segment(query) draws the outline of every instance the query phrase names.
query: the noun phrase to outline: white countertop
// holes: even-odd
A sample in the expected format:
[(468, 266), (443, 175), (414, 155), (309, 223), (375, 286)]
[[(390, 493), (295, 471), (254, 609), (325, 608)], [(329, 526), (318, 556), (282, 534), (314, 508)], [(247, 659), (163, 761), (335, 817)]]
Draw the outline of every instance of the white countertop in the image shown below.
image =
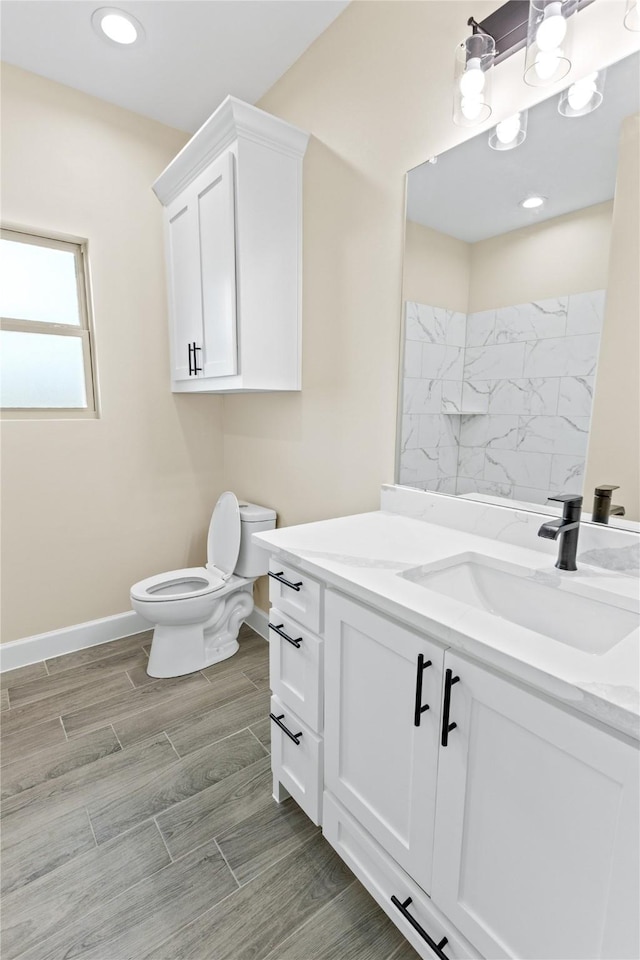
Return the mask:
[(471, 552), (530, 569), (533, 577), (561, 590), (570, 582), (573, 590), (588, 596), (593, 587), (620, 596), (623, 607), (638, 609), (639, 583), (635, 577), (578, 562), (579, 570), (573, 573), (558, 571), (550, 554), (383, 510), (256, 534), (254, 539), (283, 560), (443, 643), (493, 667), (635, 739), (640, 739), (640, 627), (602, 655), (587, 653), (430, 590), (397, 575), (401, 571)]

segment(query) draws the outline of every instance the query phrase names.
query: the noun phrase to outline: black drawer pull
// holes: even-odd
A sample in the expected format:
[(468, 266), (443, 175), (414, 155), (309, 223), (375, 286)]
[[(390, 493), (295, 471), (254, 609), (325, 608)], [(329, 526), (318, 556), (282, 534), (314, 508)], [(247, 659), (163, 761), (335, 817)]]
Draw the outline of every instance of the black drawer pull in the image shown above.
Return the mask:
[(269, 713), (270, 718), (296, 745), (300, 745), (300, 738), (303, 736), (302, 732), (294, 734), (281, 722), (284, 716), (284, 713), (276, 717), (273, 713)]
[(196, 375), (200, 372), (202, 372), (202, 368), (197, 365), (196, 351), (201, 352), (202, 348), (196, 346), (196, 342), (193, 342), (192, 348), (193, 350), (193, 374)]
[(188, 369), (189, 376), (193, 376), (193, 371), (192, 354), (193, 344), (189, 342), (188, 347), (188, 355), (189, 371)]
[(441, 743), (444, 748), (448, 745), (448, 736), (449, 732), (456, 728), (458, 724), (449, 722), (451, 694), (451, 687), (460, 680), (460, 676), (453, 676), (451, 669), (446, 669), (445, 674), (445, 681), (443, 707), (442, 728), (442, 734)]
[(414, 725), (419, 728), (422, 713), (430, 709), (428, 704), (422, 705), (422, 696), (423, 678), (424, 670), (433, 664), (431, 660), (425, 660), (423, 655), (419, 653), (417, 665), (416, 688), (414, 714)]
[(402, 914), (420, 936), (428, 945), (440, 960), (450, 960), (443, 951), (444, 946), (448, 943), (448, 939), (444, 936), (437, 944), (428, 934), (409, 912), (407, 908), (412, 902), (412, 898), (408, 898), (402, 903), (398, 898), (392, 895), (391, 900), (393, 904)]
[(304, 639), (301, 637), (294, 639), (289, 636), (281, 629), (285, 624), (276, 625), (268, 622), (268, 627), (292, 645), (298, 649), (300, 649), (300, 646)]
[(269, 571), (268, 575), (276, 580), (282, 584), (298, 592), (299, 592), (304, 582), (293, 583), (287, 580), (283, 575), (283, 571), (276, 573)]

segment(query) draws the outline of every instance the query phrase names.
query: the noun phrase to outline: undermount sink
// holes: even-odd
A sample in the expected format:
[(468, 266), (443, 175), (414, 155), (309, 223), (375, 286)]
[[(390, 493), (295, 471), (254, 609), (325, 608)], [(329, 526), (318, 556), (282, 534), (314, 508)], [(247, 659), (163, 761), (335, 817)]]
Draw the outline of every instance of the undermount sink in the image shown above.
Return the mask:
[(640, 617), (637, 609), (630, 609), (632, 602), (601, 590), (589, 590), (589, 598), (572, 589), (570, 582), (545, 572), (537, 571), (487, 558), (478, 554), (468, 553), (429, 565), (406, 570), (398, 575), (426, 589), (453, 599), (592, 655), (603, 655), (640, 626)]

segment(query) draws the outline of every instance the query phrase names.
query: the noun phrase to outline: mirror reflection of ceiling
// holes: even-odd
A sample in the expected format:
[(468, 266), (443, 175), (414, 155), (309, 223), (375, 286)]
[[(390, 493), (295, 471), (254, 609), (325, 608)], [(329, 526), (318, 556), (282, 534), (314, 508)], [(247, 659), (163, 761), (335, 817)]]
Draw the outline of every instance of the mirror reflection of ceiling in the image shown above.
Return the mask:
[[(529, 110), (527, 138), (523, 144), (508, 151), (496, 151), (488, 146), (490, 129), (438, 157), (436, 163), (425, 163), (409, 172), (406, 218), (466, 242), (472, 243), (612, 199), (614, 194), (617, 160), (617, 145), (622, 119), (640, 110), (640, 54), (635, 54), (608, 68), (605, 80), (603, 103), (592, 113), (576, 118), (563, 117), (558, 111), (558, 94)], [(547, 197), (545, 204), (537, 210), (525, 210), (518, 205), (525, 198), (532, 195)]]

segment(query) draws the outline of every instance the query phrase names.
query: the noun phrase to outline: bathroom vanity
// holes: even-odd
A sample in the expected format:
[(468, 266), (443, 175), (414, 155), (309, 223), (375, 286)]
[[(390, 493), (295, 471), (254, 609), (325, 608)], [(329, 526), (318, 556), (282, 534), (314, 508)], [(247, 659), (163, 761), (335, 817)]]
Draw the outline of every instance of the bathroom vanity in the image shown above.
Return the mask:
[(382, 492), (381, 511), (259, 534), (255, 539), (270, 550), (270, 648), (274, 797), (279, 801), (291, 794), (423, 958), (633, 958), (639, 955), (639, 695), (638, 536), (633, 533), (582, 524), (576, 574), (554, 569), (556, 546), (535, 536), (542, 519), (537, 514), (388, 486)]

